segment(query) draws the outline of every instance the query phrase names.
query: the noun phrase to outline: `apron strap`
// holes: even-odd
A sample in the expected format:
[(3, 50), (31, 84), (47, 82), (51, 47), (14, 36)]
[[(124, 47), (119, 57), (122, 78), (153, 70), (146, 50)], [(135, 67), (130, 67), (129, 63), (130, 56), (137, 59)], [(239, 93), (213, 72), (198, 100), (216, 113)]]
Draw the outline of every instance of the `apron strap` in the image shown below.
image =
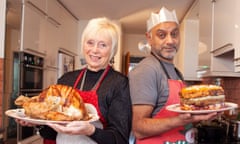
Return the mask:
[(77, 88), (77, 86), (79, 82), (86, 70), (86, 66), (80, 73), (78, 76), (76, 81), (75, 82), (73, 87), (76, 88)]
[[(93, 90), (97, 91), (105, 77), (106, 77), (107, 74), (110, 69), (110, 65), (108, 65), (106, 69), (105, 69), (103, 73), (100, 77), (98, 81), (96, 83), (92, 89)], [(83, 77), (84, 80), (81, 82), (81, 86), (80, 90), (82, 90), (84, 81), (85, 81), (85, 79), (87, 67), (85, 67), (81, 72), (77, 78), (77, 79), (74, 84), (74, 88), (77, 88), (78, 83), (79, 83), (81, 78)]]
[(110, 69), (110, 65), (108, 65), (107, 68), (106, 68), (98, 81), (92, 89), (97, 91), (105, 77), (106, 77), (107, 74)]
[[(166, 68), (160, 59), (152, 52), (150, 53), (159, 61), (162, 68), (163, 68), (164, 72), (169, 80), (170, 79), (171, 79), (166, 69)], [(179, 70), (175, 67), (174, 67), (177, 74), (179, 78), (183, 81), (184, 81), (183, 77)]]

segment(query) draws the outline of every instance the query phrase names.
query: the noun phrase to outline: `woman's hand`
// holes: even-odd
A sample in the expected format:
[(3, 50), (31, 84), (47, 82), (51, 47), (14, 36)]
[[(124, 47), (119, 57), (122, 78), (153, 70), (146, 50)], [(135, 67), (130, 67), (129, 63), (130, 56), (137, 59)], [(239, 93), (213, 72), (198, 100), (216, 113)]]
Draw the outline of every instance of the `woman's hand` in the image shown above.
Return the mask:
[(49, 123), (47, 125), (52, 128), (56, 131), (62, 133), (74, 135), (85, 135), (89, 136), (93, 134), (95, 131), (95, 126), (90, 123), (86, 121), (74, 121), (72, 122), (71, 122), (66, 125), (57, 124)]
[(21, 125), (22, 126), (26, 126), (31, 127), (36, 126), (36, 124), (30, 123), (19, 119), (15, 119), (15, 122)]

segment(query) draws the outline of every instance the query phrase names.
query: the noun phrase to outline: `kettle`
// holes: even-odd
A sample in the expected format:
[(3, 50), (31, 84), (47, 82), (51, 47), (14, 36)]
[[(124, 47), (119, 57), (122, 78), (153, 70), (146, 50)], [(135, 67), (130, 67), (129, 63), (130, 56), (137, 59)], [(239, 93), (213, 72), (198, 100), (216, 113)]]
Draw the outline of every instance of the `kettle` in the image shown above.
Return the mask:
[(240, 121), (238, 120), (230, 120), (229, 128), (228, 137), (232, 140), (240, 141), (238, 140), (240, 140)]

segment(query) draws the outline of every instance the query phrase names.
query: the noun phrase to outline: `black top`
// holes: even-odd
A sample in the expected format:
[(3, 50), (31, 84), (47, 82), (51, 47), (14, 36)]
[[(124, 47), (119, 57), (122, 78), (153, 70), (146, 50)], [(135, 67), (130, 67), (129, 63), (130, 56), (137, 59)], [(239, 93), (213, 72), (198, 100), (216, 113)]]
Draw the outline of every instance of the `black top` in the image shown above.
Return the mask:
[[(107, 123), (106, 127), (102, 130), (97, 128), (94, 134), (89, 136), (99, 144), (128, 144), (129, 137), (131, 129), (132, 112), (130, 95), (129, 91), (129, 87), (128, 78), (122, 74), (110, 68), (110, 69), (104, 80), (102, 82), (97, 92), (100, 110)], [(103, 72), (103, 70), (96, 72), (91, 71), (87, 70), (85, 82), (83, 88), (84, 91), (91, 90), (100, 77)], [(78, 71), (69, 72), (64, 75), (58, 80), (58, 84), (62, 84), (66, 85), (73, 86), (77, 78), (81, 71), (82, 70), (76, 70)], [(56, 139), (56, 132), (50, 128), (45, 126), (44, 128), (40, 130), (40, 134), (47, 139)], [(80, 88), (81, 80), (76, 87)]]

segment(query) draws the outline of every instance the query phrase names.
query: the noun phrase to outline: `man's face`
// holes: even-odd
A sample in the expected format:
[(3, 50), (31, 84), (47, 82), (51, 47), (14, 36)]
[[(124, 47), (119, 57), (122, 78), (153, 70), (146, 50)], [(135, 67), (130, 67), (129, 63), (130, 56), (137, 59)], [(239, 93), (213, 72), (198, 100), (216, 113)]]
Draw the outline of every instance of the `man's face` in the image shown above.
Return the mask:
[(152, 29), (148, 34), (147, 32), (147, 37), (148, 41), (151, 46), (152, 51), (162, 58), (169, 61), (172, 61), (179, 47), (180, 42), (179, 29), (178, 24), (177, 24), (174, 22), (163, 22), (165, 23), (161, 23), (154, 27)]

